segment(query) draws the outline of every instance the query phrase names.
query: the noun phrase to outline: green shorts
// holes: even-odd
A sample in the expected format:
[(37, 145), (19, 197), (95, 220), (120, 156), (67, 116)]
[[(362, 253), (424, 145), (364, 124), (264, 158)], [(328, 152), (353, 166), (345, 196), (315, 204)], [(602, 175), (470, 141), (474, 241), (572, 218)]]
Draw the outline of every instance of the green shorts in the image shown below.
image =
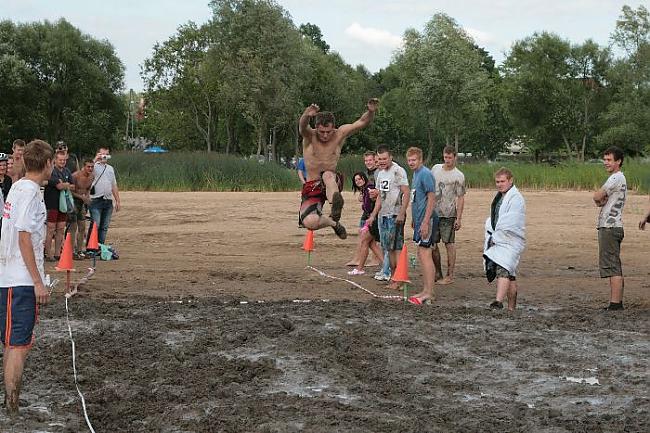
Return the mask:
[(601, 278), (605, 278), (615, 276), (622, 276), (622, 266), (620, 258), (620, 249), (621, 243), (624, 237), (624, 231), (622, 227), (614, 227), (608, 228), (600, 227), (598, 231), (599, 257), (599, 269)]
[(434, 233), (434, 243), (438, 243), (441, 241), (446, 244), (455, 243), (455, 232), (454, 228), (456, 217), (440, 217), (437, 226), (437, 228)]
[(511, 281), (515, 281), (516, 277), (510, 274), (508, 270), (501, 266), (497, 264), (496, 267), (496, 277), (499, 278), (506, 278), (510, 280)]

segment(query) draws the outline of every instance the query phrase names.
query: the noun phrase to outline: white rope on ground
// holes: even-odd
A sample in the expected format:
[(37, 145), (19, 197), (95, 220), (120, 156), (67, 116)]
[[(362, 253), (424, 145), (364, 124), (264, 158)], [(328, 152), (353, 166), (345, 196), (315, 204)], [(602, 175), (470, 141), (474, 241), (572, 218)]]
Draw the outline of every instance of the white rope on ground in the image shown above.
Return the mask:
[(84, 414), (85, 419), (88, 426), (91, 432), (96, 433), (95, 432), (89, 419), (86, 407), (85, 399), (80, 389), (78, 382), (77, 372), (76, 365), (76, 357), (75, 344), (72, 333), (72, 330), (69, 317), (69, 312), (68, 301), (70, 298), (70, 294), (65, 294), (66, 319), (71, 343), (72, 353), (72, 363), (74, 376), (74, 380), (77, 391), (80, 397)]
[(330, 275), (329, 275), (322, 271), (311, 266), (307, 266), (307, 268), (316, 272), (322, 276), (332, 279), (346, 282), (362, 290), (370, 295), (375, 298), (384, 299), (388, 299), (399, 300), (403, 299), (403, 296), (395, 295), (378, 295), (367, 289), (355, 282), (350, 280)]

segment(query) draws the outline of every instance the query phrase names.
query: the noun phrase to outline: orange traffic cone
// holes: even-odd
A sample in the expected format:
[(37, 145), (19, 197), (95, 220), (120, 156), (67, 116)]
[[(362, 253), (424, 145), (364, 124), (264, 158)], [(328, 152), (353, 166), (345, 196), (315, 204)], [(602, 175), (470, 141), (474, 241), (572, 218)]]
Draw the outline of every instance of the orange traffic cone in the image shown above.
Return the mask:
[(98, 234), (98, 230), (97, 225), (93, 220), (91, 223), (91, 230), (90, 235), (87, 242), (86, 249), (86, 250), (91, 251), (99, 251)]
[(64, 245), (59, 262), (55, 268), (58, 271), (74, 271), (73, 264), (73, 252), (72, 239), (70, 233), (67, 233), (65, 239)]
[(303, 244), (303, 250), (309, 252), (310, 252), (314, 250), (314, 231), (312, 230), (308, 230)]
[(408, 275), (408, 253), (406, 245), (404, 245), (401, 251), (396, 268), (395, 272), (391, 279), (397, 282), (403, 282), (410, 283)]

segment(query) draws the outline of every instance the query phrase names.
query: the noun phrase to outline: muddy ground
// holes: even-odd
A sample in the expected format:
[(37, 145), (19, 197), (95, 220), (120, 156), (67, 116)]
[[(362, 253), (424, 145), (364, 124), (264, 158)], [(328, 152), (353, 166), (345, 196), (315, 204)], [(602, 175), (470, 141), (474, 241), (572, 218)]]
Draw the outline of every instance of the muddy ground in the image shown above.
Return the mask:
[[(528, 207), (528, 248), (521, 263), (519, 307), (515, 314), (485, 308), (494, 296), (494, 286), (485, 283), (480, 262), (482, 231), (492, 192), (469, 191), (463, 227), (458, 234), (457, 282), (439, 289), (436, 304), (417, 308), (394, 300), (377, 299), (344, 281), (327, 279), (305, 268), (306, 258), (300, 248), (305, 233), (296, 227), (297, 193), (122, 193), (124, 210), (116, 215), (108, 237), (119, 248), (119, 261), (98, 263), (96, 276), (69, 303), (71, 324), (76, 345), (76, 364), (90, 422), (97, 432), (473, 432), (490, 431), (560, 432), (642, 432), (650, 425), (649, 402), (650, 234), (636, 228), (648, 197), (630, 196), (625, 210), (626, 234), (622, 249), (626, 278), (625, 311), (610, 314), (599, 309), (606, 304), (609, 289), (597, 276), (596, 213), (587, 192), (524, 192)], [(10, 419), (0, 413), (0, 432), (89, 432), (74, 382), (64, 299), (58, 290), (51, 304), (42, 309), (36, 343), (26, 366), (20, 418)], [(317, 232), (313, 266), (333, 276), (347, 278), (345, 264), (356, 242), (354, 226), (360, 213), (352, 195), (348, 195), (343, 220), (352, 235), (342, 242), (329, 231)], [(377, 295), (394, 295), (368, 276), (352, 279)], [(415, 287), (420, 283), (418, 268), (409, 270)], [(78, 262), (78, 280), (87, 262)]]

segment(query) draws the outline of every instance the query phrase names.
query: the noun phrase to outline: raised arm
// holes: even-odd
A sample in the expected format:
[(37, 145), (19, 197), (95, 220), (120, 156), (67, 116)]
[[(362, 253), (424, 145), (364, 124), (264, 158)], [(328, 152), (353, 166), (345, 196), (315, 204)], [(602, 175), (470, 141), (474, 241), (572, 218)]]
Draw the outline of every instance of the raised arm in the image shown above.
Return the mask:
[(299, 120), (299, 132), (303, 138), (310, 138), (313, 134), (313, 130), (309, 124), (310, 119), (316, 115), (320, 110), (319, 106), (315, 104), (311, 104), (311, 105), (307, 107), (301, 116)]
[(362, 114), (358, 120), (351, 124), (347, 124), (341, 125), (338, 129), (339, 133), (343, 135), (341, 136), (344, 138), (366, 127), (373, 121), (374, 117), (379, 105), (379, 101), (377, 98), (373, 98), (368, 101), (367, 106), (367, 111)]

